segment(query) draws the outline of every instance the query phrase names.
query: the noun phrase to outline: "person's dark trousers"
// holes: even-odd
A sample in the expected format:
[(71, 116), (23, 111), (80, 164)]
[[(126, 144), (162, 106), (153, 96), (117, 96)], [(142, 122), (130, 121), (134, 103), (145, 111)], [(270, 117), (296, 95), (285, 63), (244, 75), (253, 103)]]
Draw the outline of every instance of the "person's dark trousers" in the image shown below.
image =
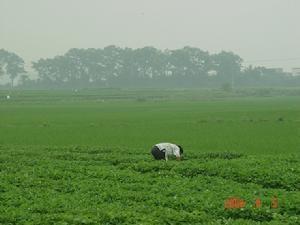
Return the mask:
[(151, 152), (153, 156), (156, 160), (160, 160), (165, 159), (165, 152), (164, 152), (160, 150), (159, 149), (157, 146), (154, 146), (151, 151)]

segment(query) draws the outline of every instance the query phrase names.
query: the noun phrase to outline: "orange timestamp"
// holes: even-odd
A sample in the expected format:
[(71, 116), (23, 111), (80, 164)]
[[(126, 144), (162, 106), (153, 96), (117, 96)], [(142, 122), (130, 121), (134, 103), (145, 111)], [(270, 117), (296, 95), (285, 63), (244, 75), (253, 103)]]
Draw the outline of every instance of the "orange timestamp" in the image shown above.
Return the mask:
[[(224, 203), (224, 208), (227, 209), (238, 209), (243, 208), (246, 206), (246, 202), (244, 199), (236, 197), (231, 197), (227, 199), (226, 199)], [(271, 201), (270, 208), (274, 209), (278, 208), (279, 204), (278, 198), (275, 196), (274, 195), (271, 199)], [(256, 198), (253, 205), (254, 208), (261, 208), (263, 204), (260, 198)]]

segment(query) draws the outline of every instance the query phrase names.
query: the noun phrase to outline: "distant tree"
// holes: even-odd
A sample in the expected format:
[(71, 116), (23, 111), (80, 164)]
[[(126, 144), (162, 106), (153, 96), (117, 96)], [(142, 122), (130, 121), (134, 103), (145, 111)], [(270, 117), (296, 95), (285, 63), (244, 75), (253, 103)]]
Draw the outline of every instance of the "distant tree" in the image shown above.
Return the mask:
[(241, 69), (242, 63), (243, 61), (241, 57), (231, 52), (222, 51), (221, 53), (215, 54), (211, 56), (213, 63), (213, 69), (218, 72), (216, 73), (218, 74), (217, 78), (222, 84), (227, 83), (231, 83), (232, 88), (233, 88), (235, 80), (241, 75)]
[(0, 77), (4, 75), (4, 71), (5, 59), (5, 51), (2, 49), (0, 49)]
[[(224, 51), (212, 55), (200, 49), (187, 46), (181, 49), (162, 51), (150, 46), (138, 49), (122, 48), (113, 45), (100, 49), (91, 48), (87, 49), (71, 49), (64, 55), (46, 59), (41, 59), (33, 63), (33, 67), (38, 73), (39, 79), (37, 83), (42, 83), (51, 85), (74, 86), (94, 87), (101, 86), (142, 86), (147, 85), (175, 87), (187, 85), (187, 87), (219, 87), (228, 89), (228, 83), (231, 89), (235, 85), (261, 86), (265, 84), (272, 85), (280, 85), (284, 83), (295, 84), (296, 78), (286, 76), (278, 70), (261, 67), (247, 67), (242, 69), (242, 58), (234, 53)], [(0, 53), (0, 73), (5, 74), (8, 70), (6, 57), (3, 50)], [(10, 72), (12, 78), (15, 73)]]
[(251, 65), (247, 67), (246, 67), (243, 72), (243, 82), (249, 84), (251, 84), (257, 86), (281, 86), (285, 84), (297, 84), (293, 82), (297, 79), (295, 79), (287, 73), (277, 69), (262, 67), (263, 66), (254, 67)]
[(60, 59), (65, 63), (65, 67), (64, 74), (67, 78), (66, 79), (67, 81), (72, 83), (76, 83), (80, 85), (87, 84), (91, 81), (93, 80), (93, 73), (97, 73), (93, 70), (95, 70), (94, 65), (98, 58), (98, 53), (97, 55), (98, 50), (94, 49), (77, 49), (73, 48), (75, 49), (71, 49)]
[[(34, 69), (37, 71), (39, 78), (40, 81), (47, 84), (57, 83), (60, 81), (58, 73), (57, 65), (55, 65), (55, 58), (53, 59), (40, 59), (36, 62), (33, 62), (32, 65), (33, 69)], [(57, 56), (56, 59), (58, 59)]]
[(163, 65), (162, 64), (162, 52), (159, 50), (153, 47), (148, 46), (143, 48), (137, 49), (133, 52), (133, 57), (134, 55), (135, 63), (131, 66), (134, 66), (134, 69), (136, 73), (137, 77), (145, 79), (151, 79), (155, 77), (157, 77), (161, 75)]
[(12, 89), (14, 87), (14, 83), (15, 79), (26, 72), (24, 68), (24, 61), (21, 57), (14, 53), (6, 51), (7, 50), (1, 49), (0, 50), (0, 75), (6, 75), (9, 77)]

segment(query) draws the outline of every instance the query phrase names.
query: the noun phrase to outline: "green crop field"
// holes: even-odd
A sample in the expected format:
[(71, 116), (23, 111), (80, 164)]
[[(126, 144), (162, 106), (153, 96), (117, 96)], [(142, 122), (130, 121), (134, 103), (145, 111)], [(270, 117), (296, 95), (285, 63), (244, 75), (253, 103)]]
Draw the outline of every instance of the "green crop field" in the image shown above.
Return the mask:
[[(47, 225), (52, 224), (231, 224), (300, 224), (300, 94), (286, 95), (282, 94), (272, 95), (261, 91), (258, 95), (243, 92), (229, 93), (206, 90), (136, 90), (103, 89), (99, 90), (55, 91), (0, 91), (0, 225), (17, 224)], [(184, 161), (155, 161), (150, 154), (151, 147), (158, 142), (171, 142), (181, 144), (184, 149)], [(229, 198), (240, 198), (245, 204), (241, 207), (227, 207), (226, 203)], [(10, 95), (10, 99), (6, 99), (6, 95)]]

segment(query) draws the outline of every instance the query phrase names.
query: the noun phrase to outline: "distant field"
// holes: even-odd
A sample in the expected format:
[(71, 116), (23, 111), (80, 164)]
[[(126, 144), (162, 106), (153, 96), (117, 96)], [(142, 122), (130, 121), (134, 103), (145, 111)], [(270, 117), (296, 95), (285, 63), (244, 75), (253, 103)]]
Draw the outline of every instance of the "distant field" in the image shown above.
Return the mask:
[[(248, 96), (242, 93), (233, 94), (206, 90), (130, 90), (105, 89), (101, 90), (55, 91), (0, 91), (0, 224), (159, 224), (300, 224), (300, 202), (300, 96), (271, 96), (267, 94), (262, 96)], [(152, 144), (167, 141), (181, 144), (185, 151), (185, 160), (181, 162), (157, 162), (152, 159), (149, 153)], [(224, 209), (224, 201), (230, 197), (240, 197), (248, 203), (241, 209)], [(263, 203), (259, 209), (252, 206), (258, 197)], [(275, 196), (278, 201), (278, 207), (274, 209), (270, 207)], [(10, 95), (11, 99), (6, 99), (5, 95)]]
[(138, 148), (142, 151), (148, 150), (155, 142), (168, 141), (182, 144), (188, 152), (235, 151), (246, 153), (277, 153), (298, 152), (300, 144), (300, 97), (232, 97), (222, 98), (217, 94), (206, 94), (195, 91), (132, 91), (104, 90), (106, 91), (82, 92), (72, 92), (62, 91), (57, 93), (45, 92), (28, 92), (11, 94), (11, 99), (5, 100), (3, 91), (0, 103), (0, 145), (76, 146), (76, 145)]

